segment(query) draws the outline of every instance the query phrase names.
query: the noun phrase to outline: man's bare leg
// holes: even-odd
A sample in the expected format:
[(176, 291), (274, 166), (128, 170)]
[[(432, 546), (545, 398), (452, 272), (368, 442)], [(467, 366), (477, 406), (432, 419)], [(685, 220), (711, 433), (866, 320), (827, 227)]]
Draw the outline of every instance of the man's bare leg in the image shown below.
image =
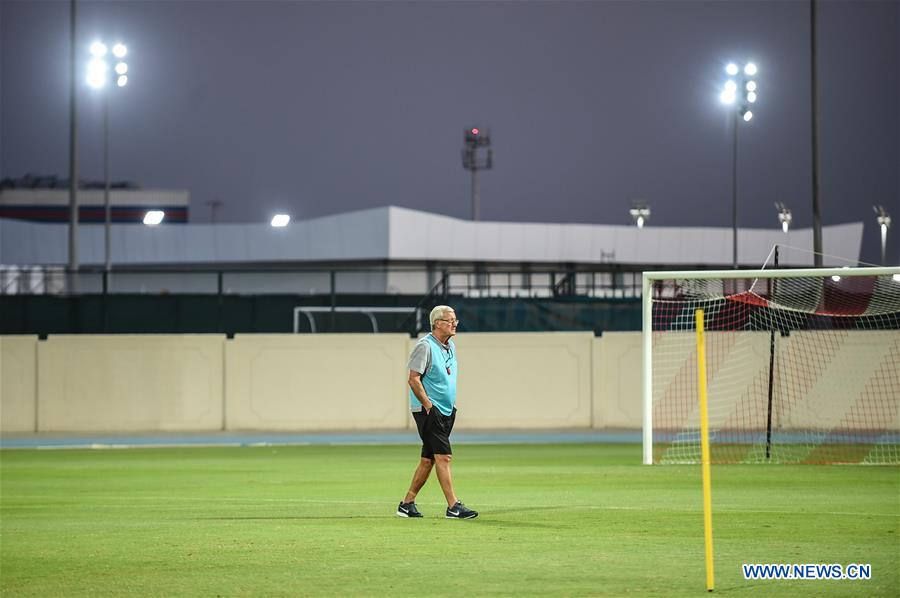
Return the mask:
[(448, 454), (435, 454), (435, 466), (438, 479), (442, 490), (448, 503), (451, 508), (459, 501), (453, 489), (450, 464), (452, 455)]
[(417, 495), (426, 482), (434, 465), (434, 461), (423, 457), (415, 470), (409, 490), (403, 502), (406, 503), (414, 502)]

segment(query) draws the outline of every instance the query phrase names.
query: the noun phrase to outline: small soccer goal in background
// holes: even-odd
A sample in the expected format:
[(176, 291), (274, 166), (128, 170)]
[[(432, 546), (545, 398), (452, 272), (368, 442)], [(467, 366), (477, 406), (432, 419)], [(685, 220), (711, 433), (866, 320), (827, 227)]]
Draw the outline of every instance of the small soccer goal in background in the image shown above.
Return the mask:
[(700, 435), (695, 311), (704, 311), (711, 459), (713, 463), (843, 463), (900, 464), (900, 268), (823, 269), (727, 271), (645, 272), (643, 302), (644, 463), (700, 463)]

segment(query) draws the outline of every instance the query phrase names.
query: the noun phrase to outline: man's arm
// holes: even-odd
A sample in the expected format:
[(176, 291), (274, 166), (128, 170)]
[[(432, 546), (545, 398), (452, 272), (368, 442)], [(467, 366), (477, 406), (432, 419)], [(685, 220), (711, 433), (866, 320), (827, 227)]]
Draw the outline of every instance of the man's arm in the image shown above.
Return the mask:
[(422, 374), (413, 370), (409, 371), (408, 383), (410, 388), (425, 410), (427, 415), (433, 407), (431, 400), (428, 397), (421, 381)]

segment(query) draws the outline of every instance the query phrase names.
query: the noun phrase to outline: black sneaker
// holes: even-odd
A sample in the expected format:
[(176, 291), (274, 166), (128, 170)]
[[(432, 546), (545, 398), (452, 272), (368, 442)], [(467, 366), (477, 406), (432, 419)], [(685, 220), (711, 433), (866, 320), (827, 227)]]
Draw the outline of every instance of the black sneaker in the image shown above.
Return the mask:
[(401, 502), (400, 503), (397, 509), (396, 515), (400, 517), (405, 517), (414, 518), (423, 517), (421, 513), (418, 511), (416, 506), (414, 502), (407, 503)]
[(445, 517), (449, 519), (471, 519), (478, 516), (477, 512), (466, 507), (461, 501), (457, 501), (453, 507), (447, 509), (446, 512)]

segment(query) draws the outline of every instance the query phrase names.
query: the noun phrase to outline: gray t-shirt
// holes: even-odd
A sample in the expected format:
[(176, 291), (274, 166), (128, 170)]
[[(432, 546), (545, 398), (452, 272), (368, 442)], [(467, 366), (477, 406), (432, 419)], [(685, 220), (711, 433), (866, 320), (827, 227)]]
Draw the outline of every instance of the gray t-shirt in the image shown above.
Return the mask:
[(430, 342), (427, 335), (418, 340), (411, 353), (408, 363), (408, 370), (417, 372), (424, 375), (431, 366), (431, 351)]

